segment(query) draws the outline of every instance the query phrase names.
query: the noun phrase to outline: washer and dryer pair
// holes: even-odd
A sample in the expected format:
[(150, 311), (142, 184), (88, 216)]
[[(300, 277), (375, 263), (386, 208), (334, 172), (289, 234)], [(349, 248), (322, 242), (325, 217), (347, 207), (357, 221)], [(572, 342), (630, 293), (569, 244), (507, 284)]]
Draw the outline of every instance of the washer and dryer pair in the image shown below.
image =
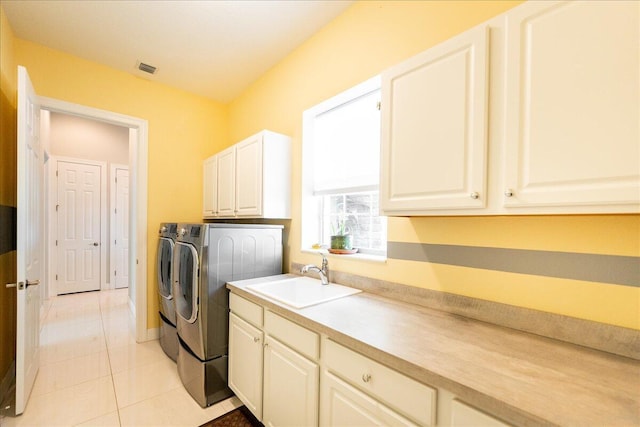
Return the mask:
[[(177, 368), (184, 387), (203, 408), (233, 395), (227, 384), (229, 299), (226, 282), (282, 274), (282, 225), (217, 224), (178, 224), (171, 262), (171, 292), (176, 322), (177, 340)], [(174, 344), (171, 338), (166, 337), (162, 348), (171, 356)]]

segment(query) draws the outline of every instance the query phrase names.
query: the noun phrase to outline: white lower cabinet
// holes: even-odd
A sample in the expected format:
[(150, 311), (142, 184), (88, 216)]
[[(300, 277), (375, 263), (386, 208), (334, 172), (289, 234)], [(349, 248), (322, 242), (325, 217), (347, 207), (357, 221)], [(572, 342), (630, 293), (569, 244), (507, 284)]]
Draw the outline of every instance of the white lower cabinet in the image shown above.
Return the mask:
[(262, 387), (263, 367), (263, 332), (240, 318), (231, 312), (229, 322), (229, 351), (228, 384), (238, 397), (258, 419), (262, 419), (263, 391)]
[(508, 427), (505, 423), (460, 401), (449, 391), (431, 387), (406, 376), (326, 337), (320, 338), (319, 334), (304, 327), (232, 292), (230, 296), (228, 384), (249, 410), (267, 427), (289, 426), (435, 426), (437, 418), (439, 426), (473, 426)]
[(323, 339), (322, 358), (324, 369), (321, 382), (322, 386), (321, 423), (325, 425), (361, 425), (358, 420), (362, 417), (371, 417), (379, 419), (378, 425), (413, 425), (430, 426), (435, 425), (436, 415), (436, 389), (416, 381), (329, 339)]
[(320, 426), (415, 426), (416, 425), (376, 400), (343, 381), (328, 371), (324, 371), (321, 380), (321, 407)]
[(266, 426), (318, 426), (319, 380), (319, 335), (308, 330), (254, 303), (234, 294), (230, 294), (229, 347), (229, 386), (253, 414)]
[(318, 422), (318, 394), (319, 372), (318, 364), (310, 361), (272, 337), (267, 337), (264, 353), (264, 396), (263, 425), (268, 426), (315, 426)]

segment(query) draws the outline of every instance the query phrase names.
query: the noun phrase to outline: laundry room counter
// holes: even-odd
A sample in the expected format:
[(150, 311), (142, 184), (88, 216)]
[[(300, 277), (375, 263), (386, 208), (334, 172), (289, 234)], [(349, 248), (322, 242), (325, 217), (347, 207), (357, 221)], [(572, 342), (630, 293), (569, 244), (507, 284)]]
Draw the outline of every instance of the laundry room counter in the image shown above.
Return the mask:
[[(295, 309), (255, 293), (245, 286), (273, 280), (276, 276), (227, 283), (230, 291), (402, 373), (432, 387), (449, 392), (473, 406), (513, 425), (640, 425), (640, 361), (471, 319), (445, 312), (406, 303), (365, 292), (301, 309)], [(276, 278), (298, 277), (289, 273)]]

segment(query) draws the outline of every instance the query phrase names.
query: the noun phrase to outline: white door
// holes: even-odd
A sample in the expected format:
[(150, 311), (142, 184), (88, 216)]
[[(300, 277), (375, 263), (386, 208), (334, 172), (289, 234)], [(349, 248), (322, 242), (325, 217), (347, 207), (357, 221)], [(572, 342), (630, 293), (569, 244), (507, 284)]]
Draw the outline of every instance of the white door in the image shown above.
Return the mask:
[(486, 203), (488, 64), (488, 27), (480, 26), (455, 37), (389, 69), (382, 74), (381, 146), (382, 150), (380, 192), (382, 212), (386, 214), (419, 214), (440, 209), (484, 208)]
[(117, 168), (115, 172), (115, 222), (111, 225), (115, 228), (114, 251), (110, 256), (115, 257), (115, 269), (114, 273), (115, 283), (115, 288), (124, 288), (128, 287), (128, 258), (129, 236), (129, 173), (128, 169), (122, 168)]
[(218, 207), (217, 196), (218, 192), (217, 188), (218, 184), (217, 170), (218, 164), (217, 156), (215, 155), (206, 159), (203, 164), (203, 218), (211, 218), (217, 216)]
[(100, 290), (100, 272), (101, 198), (101, 166), (68, 161), (58, 161), (57, 168), (58, 204), (57, 211), (58, 234), (57, 243), (57, 283), (56, 290), (57, 294)]
[(40, 105), (25, 67), (18, 67), (18, 82), (17, 169), (17, 287), (16, 352), (16, 414), (23, 413), (39, 368), (39, 334), (40, 290), (35, 286), (43, 277), (43, 220), (43, 152), (39, 137), (40, 115)]
[(531, 206), (626, 206), (632, 210), (640, 201), (640, 125), (640, 50), (638, 46), (640, 2), (573, 1), (569, 2), (529, 2), (509, 12), (507, 30), (506, 106), (505, 135), (506, 139), (504, 205), (510, 208), (525, 208)]
[(218, 216), (223, 217), (231, 217), (236, 215), (236, 188), (235, 184), (236, 174), (236, 154), (235, 145), (217, 154), (218, 155), (217, 180), (217, 198)]
[(262, 420), (263, 360), (262, 331), (252, 326), (231, 312), (229, 320), (229, 349), (228, 384), (238, 397), (258, 419)]
[(263, 173), (262, 169), (263, 161), (263, 139), (262, 134), (257, 134), (241, 142), (236, 145), (236, 215), (243, 215), (262, 216), (262, 193)]
[(314, 426), (318, 424), (318, 400), (319, 368), (317, 364), (308, 360), (272, 337), (267, 337), (264, 348), (263, 424), (268, 427), (285, 426)]

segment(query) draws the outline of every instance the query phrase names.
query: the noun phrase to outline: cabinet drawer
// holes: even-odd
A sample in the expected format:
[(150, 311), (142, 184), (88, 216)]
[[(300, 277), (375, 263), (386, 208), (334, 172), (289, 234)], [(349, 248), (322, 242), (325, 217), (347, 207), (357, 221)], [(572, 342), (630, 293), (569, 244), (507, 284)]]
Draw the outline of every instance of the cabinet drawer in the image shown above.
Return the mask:
[(422, 425), (435, 425), (436, 390), (395, 371), (328, 339), (324, 340), (323, 357), (327, 368), (350, 383), (385, 403), (402, 414), (416, 421)]
[(374, 426), (417, 427), (417, 425), (388, 407), (338, 378), (329, 372), (324, 371), (322, 375), (321, 402), (321, 408), (320, 427), (326, 427), (341, 426), (345, 427)]
[(477, 426), (496, 427), (509, 427), (509, 425), (502, 422), (455, 399), (452, 401), (451, 412), (451, 427), (473, 427)]
[(262, 307), (235, 294), (230, 293), (229, 298), (229, 302), (230, 310), (234, 313), (248, 322), (256, 326), (261, 327), (263, 326), (263, 309)]
[(309, 358), (315, 360), (319, 359), (319, 338), (318, 334), (294, 323), (274, 313), (267, 310), (264, 316), (265, 326), (264, 328), (266, 333), (274, 337)]

